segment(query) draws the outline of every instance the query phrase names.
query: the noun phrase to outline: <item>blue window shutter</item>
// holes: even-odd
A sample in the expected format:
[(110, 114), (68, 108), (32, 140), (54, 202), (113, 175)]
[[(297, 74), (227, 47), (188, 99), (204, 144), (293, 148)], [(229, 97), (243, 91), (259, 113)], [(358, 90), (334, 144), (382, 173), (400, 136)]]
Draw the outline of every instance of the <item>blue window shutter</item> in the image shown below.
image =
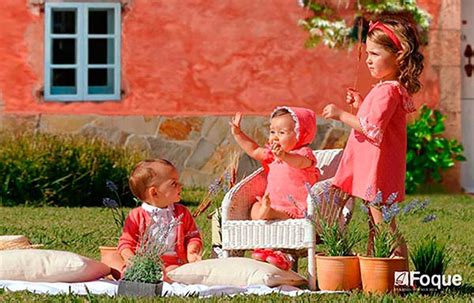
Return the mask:
[[(45, 101), (97, 101), (120, 100), (121, 94), (120, 80), (121, 66), (120, 62), (121, 32), (121, 12), (119, 3), (46, 3), (45, 10), (45, 52), (44, 65)], [(113, 17), (113, 22), (105, 27), (113, 27), (113, 33), (99, 34), (89, 34), (89, 11), (100, 10), (110, 11), (109, 15)], [(55, 11), (68, 11), (73, 9), (76, 13), (75, 25), (76, 29), (74, 34), (52, 33), (53, 15)], [(108, 49), (107, 60), (104, 64), (89, 64), (89, 38), (110, 42), (105, 44)], [(75, 62), (62, 62), (57, 64), (51, 59), (54, 54), (53, 44), (75, 45)], [(107, 85), (88, 87), (89, 73), (94, 76), (100, 76), (108, 80)], [(73, 77), (75, 81), (75, 86), (54, 85), (52, 78), (59, 76), (67, 76), (69, 83)], [(70, 40), (75, 40), (72, 44)]]

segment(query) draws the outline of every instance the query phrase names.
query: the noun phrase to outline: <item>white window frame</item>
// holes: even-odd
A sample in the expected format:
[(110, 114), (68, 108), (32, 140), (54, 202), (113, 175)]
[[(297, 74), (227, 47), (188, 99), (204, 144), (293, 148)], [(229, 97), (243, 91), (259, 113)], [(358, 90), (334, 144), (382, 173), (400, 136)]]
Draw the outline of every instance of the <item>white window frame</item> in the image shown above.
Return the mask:
[[(44, 25), (45, 29), (44, 82), (44, 97), (46, 101), (95, 101), (120, 100), (121, 94), (121, 59), (120, 55), (121, 37), (121, 10), (120, 3), (45, 3), (45, 21)], [(114, 60), (113, 64), (88, 64), (88, 38), (114, 38)], [(114, 92), (111, 94), (88, 94), (88, 69), (91, 68), (114, 68)], [(97, 9), (103, 8), (114, 9), (114, 34), (89, 34), (88, 23), (89, 9)], [(53, 68), (76, 68), (76, 94), (51, 94), (52, 83), (51, 82), (51, 74)], [(52, 64), (52, 44), (53, 38), (76, 38), (76, 64), (67, 65), (63, 64), (58, 65)], [(51, 34), (52, 20), (52, 10), (57, 9), (72, 9), (77, 11), (76, 20), (76, 34)]]

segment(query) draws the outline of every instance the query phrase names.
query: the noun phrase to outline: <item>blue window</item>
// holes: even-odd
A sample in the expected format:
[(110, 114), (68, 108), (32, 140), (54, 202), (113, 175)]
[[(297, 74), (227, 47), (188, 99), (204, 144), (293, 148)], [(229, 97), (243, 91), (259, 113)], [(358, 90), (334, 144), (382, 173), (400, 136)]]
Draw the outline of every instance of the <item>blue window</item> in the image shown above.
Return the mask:
[(45, 100), (56, 101), (89, 101), (120, 100), (120, 48), (121, 26), (120, 3), (46, 3), (45, 10), (45, 45), (44, 80), (45, 84), (44, 93)]

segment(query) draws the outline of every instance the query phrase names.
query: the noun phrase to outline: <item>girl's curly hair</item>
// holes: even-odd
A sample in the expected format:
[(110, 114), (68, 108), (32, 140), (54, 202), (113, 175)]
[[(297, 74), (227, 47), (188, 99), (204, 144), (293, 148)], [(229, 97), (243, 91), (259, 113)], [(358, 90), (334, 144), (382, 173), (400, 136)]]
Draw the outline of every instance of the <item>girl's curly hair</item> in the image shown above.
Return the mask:
[(405, 16), (397, 15), (385, 15), (377, 19), (387, 26), (396, 36), (399, 40), (402, 46), (402, 50), (399, 50), (392, 40), (381, 30), (374, 30), (368, 33), (368, 38), (375, 43), (380, 45), (389, 51), (397, 55), (397, 61), (399, 68), (398, 80), (407, 90), (411, 95), (419, 91), (421, 87), (421, 83), (419, 79), (424, 67), (423, 63), (424, 57), (419, 50), (420, 45), (418, 32), (414, 24), (413, 20)]

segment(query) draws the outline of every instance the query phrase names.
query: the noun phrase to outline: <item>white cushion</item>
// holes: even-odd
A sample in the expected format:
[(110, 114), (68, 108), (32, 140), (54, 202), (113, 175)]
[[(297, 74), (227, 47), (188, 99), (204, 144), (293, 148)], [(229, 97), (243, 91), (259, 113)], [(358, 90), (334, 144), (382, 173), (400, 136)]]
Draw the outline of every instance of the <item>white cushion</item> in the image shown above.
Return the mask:
[(176, 282), (187, 284), (199, 284), (211, 286), (214, 285), (233, 285), (238, 286), (259, 285), (263, 284), (272, 287), (280, 285), (289, 285), (298, 286), (306, 283), (306, 280), (300, 275), (292, 271), (285, 271), (267, 263), (254, 260), (249, 258), (231, 257), (232, 258), (214, 259), (210, 259), (183, 265), (171, 271), (167, 274), (170, 279)]
[(110, 273), (110, 268), (101, 262), (90, 259), (71, 252), (63, 251), (35, 249), (16, 249), (0, 251), (0, 280), (16, 280), (38, 282), (82, 282), (96, 280)]

